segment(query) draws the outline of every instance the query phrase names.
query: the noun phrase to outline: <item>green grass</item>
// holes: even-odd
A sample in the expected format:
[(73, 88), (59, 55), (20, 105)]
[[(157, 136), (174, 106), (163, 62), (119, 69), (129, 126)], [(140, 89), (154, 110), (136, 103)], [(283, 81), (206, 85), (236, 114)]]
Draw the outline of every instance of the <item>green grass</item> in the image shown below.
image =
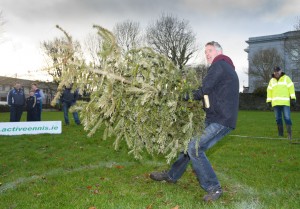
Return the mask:
[[(143, 160), (139, 161), (134, 159), (132, 155), (128, 155), (128, 150), (124, 144), (117, 152), (112, 147), (113, 139), (101, 140), (101, 130), (91, 138), (87, 137), (83, 128), (72, 123), (68, 126), (63, 126), (63, 133), (59, 135), (46, 135), (0, 136), (0, 208), (40, 209), (44, 208), (55, 209), (68, 208), (88, 209), (93, 207), (107, 209), (176, 208), (177, 205), (181, 209), (210, 208), (262, 208), (299, 208), (300, 202), (300, 144), (289, 144), (287, 140), (283, 140), (277, 137), (275, 121), (273, 112), (240, 111), (237, 129), (206, 153), (214, 168), (225, 191), (221, 199), (214, 203), (207, 204), (202, 202), (202, 196), (206, 194), (200, 187), (190, 167), (180, 180), (175, 184), (151, 181), (148, 176), (151, 171), (161, 170), (169, 168), (163, 156), (151, 157), (145, 153)], [(293, 136), (300, 139), (300, 113), (292, 112), (292, 119), (294, 124)], [(43, 120), (62, 120), (63, 112), (43, 112)], [(8, 121), (9, 113), (0, 113), (1, 121)], [(257, 137), (267, 137), (275, 139), (266, 139)], [(22, 121), (27, 117), (24, 113)]]

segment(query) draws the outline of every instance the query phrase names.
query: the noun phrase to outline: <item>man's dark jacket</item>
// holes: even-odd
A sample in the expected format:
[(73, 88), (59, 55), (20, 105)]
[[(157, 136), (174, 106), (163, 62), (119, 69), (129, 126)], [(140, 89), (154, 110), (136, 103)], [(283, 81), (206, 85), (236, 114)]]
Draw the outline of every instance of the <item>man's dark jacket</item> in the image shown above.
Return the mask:
[(65, 89), (62, 94), (60, 99), (62, 103), (66, 103), (70, 105), (76, 104), (74, 103), (78, 100), (79, 96), (79, 93), (77, 89), (76, 89), (73, 93), (71, 88), (65, 88)]
[(238, 77), (233, 64), (230, 58), (224, 55), (218, 55), (213, 61), (210, 67), (209, 67), (207, 76), (203, 79), (202, 86), (198, 91), (194, 91), (194, 99), (202, 99), (204, 95), (208, 95), (209, 99), (210, 107), (206, 109), (206, 122), (211, 123), (217, 123), (230, 128), (235, 128), (238, 114), (239, 102), (239, 82)]
[(24, 106), (25, 104), (25, 100), (26, 100), (24, 91), (22, 90), (24, 89), (19, 89), (13, 88), (13, 89), (9, 91), (7, 98), (8, 105), (11, 106)]

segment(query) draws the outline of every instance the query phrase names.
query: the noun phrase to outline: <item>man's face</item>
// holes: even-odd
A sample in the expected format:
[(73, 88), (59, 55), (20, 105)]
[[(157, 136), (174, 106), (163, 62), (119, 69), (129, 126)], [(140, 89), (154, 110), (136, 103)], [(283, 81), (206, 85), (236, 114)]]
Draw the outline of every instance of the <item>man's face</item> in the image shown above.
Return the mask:
[(15, 88), (18, 89), (22, 88), (21, 87), (21, 84), (17, 83), (16, 85), (15, 83)]
[(274, 76), (277, 78), (279, 78), (282, 72), (282, 70), (281, 70), (277, 72), (274, 72)]
[(217, 51), (215, 47), (212, 45), (207, 45), (205, 48), (205, 53), (207, 62), (210, 64), (212, 63), (215, 57), (221, 54), (221, 51)]

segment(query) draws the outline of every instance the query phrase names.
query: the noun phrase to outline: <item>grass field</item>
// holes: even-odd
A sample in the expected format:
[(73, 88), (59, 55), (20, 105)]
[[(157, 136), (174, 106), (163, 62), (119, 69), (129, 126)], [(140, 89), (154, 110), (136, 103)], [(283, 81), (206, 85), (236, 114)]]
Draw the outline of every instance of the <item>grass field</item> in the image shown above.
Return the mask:
[[(202, 196), (206, 194), (199, 186), (190, 166), (181, 179), (175, 184), (170, 184), (163, 182), (155, 182), (149, 179), (149, 172), (159, 170), (163, 170), (169, 168), (163, 156), (150, 156), (145, 153), (143, 160), (139, 161), (127, 154), (128, 150), (124, 144), (117, 152), (112, 148), (113, 139), (101, 140), (101, 130), (91, 138), (87, 137), (85, 132), (81, 126), (77, 126), (74, 122), (69, 126), (63, 126), (63, 133), (59, 135), (46, 135), (0, 136), (0, 209), (45, 209), (70, 209), (167, 209), (230, 208), (295, 209), (300, 207), (300, 144), (290, 144), (288, 140), (277, 137), (273, 112), (240, 111), (237, 129), (206, 153), (217, 174), (225, 192), (223, 196), (217, 202), (205, 204), (202, 200)], [(294, 138), (300, 138), (300, 112), (292, 112)], [(43, 120), (62, 120), (63, 112), (43, 112)], [(9, 113), (0, 113), (0, 121), (8, 121)], [(24, 113), (22, 121), (27, 117)]]

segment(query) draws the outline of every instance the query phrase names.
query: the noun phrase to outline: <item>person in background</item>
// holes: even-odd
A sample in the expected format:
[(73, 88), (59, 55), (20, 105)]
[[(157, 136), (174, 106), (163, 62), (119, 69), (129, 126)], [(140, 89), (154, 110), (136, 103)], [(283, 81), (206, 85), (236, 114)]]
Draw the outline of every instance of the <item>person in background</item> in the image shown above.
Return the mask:
[(37, 110), (36, 99), (35, 95), (33, 91), (30, 91), (30, 95), (29, 96), (26, 100), (27, 119), (27, 121), (36, 121), (37, 119)]
[(294, 107), (296, 104), (296, 96), (295, 92), (294, 85), (290, 77), (285, 74), (280, 67), (276, 66), (273, 70), (274, 71), (268, 85), (267, 90), (267, 98), (266, 102), (274, 108), (275, 117), (278, 131), (278, 136), (283, 136), (284, 130), (283, 125), (282, 116), (283, 114), (288, 136), (288, 139), (292, 139), (292, 125), (290, 109), (290, 102)]
[[(62, 106), (64, 114), (65, 125), (69, 125), (70, 123), (68, 115), (69, 111), (69, 108), (75, 104), (79, 97), (79, 93), (77, 88), (74, 92), (72, 89), (72, 85), (69, 87), (65, 87), (65, 88), (61, 96), (60, 101), (62, 102)], [(74, 120), (77, 125), (80, 125), (81, 123), (79, 119), (78, 112), (72, 112)]]
[[(202, 198), (206, 202), (215, 201), (222, 195), (223, 191), (215, 172), (210, 163), (205, 153), (209, 149), (222, 139), (226, 135), (236, 127), (239, 104), (239, 80), (235, 68), (231, 59), (223, 54), (223, 50), (219, 43), (213, 41), (205, 44), (205, 53), (207, 61), (210, 65), (208, 72), (202, 83), (204, 85), (198, 89), (193, 91), (193, 100), (200, 100), (204, 99), (206, 115), (205, 124), (205, 129), (200, 137), (196, 136), (191, 139), (188, 146), (187, 153), (181, 153), (168, 171), (158, 172), (154, 172), (150, 174), (150, 178), (157, 181), (166, 181), (174, 184), (184, 173), (190, 161), (201, 187), (208, 193)], [(190, 98), (184, 98), (184, 100), (188, 100)]]
[(30, 90), (34, 91), (35, 96), (36, 98), (37, 114), (37, 121), (41, 121), (41, 116), (42, 110), (43, 100), (45, 96), (44, 95), (43, 91), (40, 89), (38, 87), (36, 83), (33, 83), (31, 86), (32, 89)]
[(8, 92), (7, 101), (10, 108), (10, 122), (19, 122), (21, 119), (25, 103), (25, 95), (24, 91), (21, 87), (21, 84), (18, 82), (16, 82), (14, 88)]

